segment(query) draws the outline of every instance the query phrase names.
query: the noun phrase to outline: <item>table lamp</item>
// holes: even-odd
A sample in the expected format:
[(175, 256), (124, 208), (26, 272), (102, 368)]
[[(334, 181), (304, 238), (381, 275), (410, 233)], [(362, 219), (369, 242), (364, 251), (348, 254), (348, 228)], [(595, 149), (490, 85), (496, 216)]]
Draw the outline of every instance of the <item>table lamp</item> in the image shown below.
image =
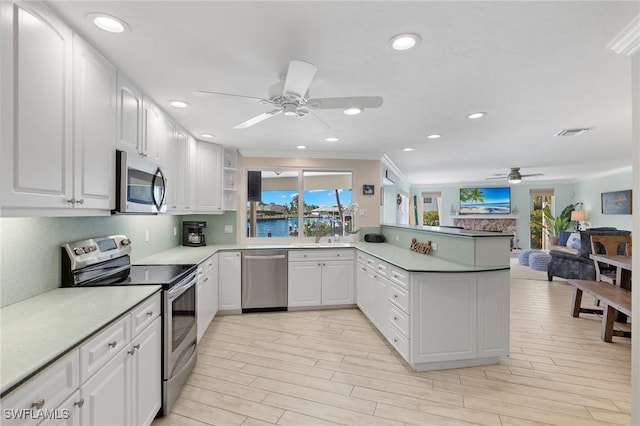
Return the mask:
[(575, 230), (576, 232), (580, 230), (581, 229), (581, 225), (583, 221), (586, 221), (586, 212), (584, 211), (575, 210), (571, 212), (571, 221), (575, 221)]

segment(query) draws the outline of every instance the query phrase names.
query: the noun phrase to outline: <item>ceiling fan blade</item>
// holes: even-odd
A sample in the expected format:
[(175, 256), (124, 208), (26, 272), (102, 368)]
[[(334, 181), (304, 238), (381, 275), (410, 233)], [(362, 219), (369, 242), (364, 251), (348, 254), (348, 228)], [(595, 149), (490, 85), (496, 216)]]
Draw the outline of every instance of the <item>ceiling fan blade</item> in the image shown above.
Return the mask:
[(531, 177), (542, 176), (545, 174), (541, 173), (537, 173), (533, 174), (523, 174), (520, 176), (525, 177)]
[(383, 103), (383, 98), (376, 96), (366, 96), (364, 97), (343, 97), (310, 99), (306, 104), (309, 108), (318, 109), (344, 109), (352, 107), (357, 107), (365, 109), (370, 108), (379, 108)]
[(296, 60), (292, 60), (289, 64), (283, 91), (283, 95), (300, 99), (304, 97), (308, 90), (317, 70), (316, 66), (307, 62)]
[(233, 129), (244, 129), (252, 126), (271, 117), (275, 116), (281, 113), (283, 111), (280, 109), (274, 110), (263, 113), (240, 123), (233, 127)]
[(485, 180), (494, 180), (503, 179), (501, 180), (507, 179), (507, 178), (506, 174), (505, 176), (500, 176), (485, 178)]
[(221, 92), (208, 91), (204, 90), (195, 90), (197, 91), (192, 91), (191, 94), (195, 96), (203, 96), (216, 95), (233, 97), (237, 97), (257, 100), (262, 101), (269, 101), (262, 98), (250, 96), (234, 94), (225, 93)]

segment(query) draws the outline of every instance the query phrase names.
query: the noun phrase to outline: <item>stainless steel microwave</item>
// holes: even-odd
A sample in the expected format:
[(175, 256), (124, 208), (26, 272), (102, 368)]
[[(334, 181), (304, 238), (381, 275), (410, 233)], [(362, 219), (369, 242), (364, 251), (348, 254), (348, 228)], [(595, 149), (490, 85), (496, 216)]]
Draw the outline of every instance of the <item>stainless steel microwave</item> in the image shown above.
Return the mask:
[(166, 178), (161, 168), (156, 164), (146, 159), (128, 153), (124, 151), (116, 150), (116, 213), (143, 213), (150, 214), (165, 213), (167, 209), (166, 190)]

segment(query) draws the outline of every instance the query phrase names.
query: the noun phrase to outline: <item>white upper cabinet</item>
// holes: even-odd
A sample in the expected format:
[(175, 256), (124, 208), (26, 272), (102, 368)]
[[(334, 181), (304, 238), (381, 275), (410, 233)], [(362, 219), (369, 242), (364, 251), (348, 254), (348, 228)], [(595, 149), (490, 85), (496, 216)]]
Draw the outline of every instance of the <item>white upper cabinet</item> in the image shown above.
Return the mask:
[(75, 34), (74, 39), (74, 189), (74, 204), (87, 208), (103, 209), (110, 210), (114, 208), (114, 189), (116, 125), (116, 69), (87, 43)]
[(33, 208), (65, 208), (73, 197), (72, 178), (72, 60), (72, 31), (39, 3), (20, 3), (2, 2), (0, 6), (2, 18), (1, 24), (1, 103), (1, 131), (2, 207)]
[(133, 153), (141, 154), (142, 150), (142, 93), (120, 73), (118, 73), (117, 106), (117, 145), (118, 149)]
[(222, 161), (222, 148), (218, 145), (199, 141), (197, 144), (197, 176), (195, 184), (197, 199), (197, 211), (205, 213), (222, 213), (222, 193), (221, 189), (222, 171), (220, 165)]
[(162, 113), (156, 105), (151, 102), (146, 98), (143, 98), (143, 148), (141, 152), (141, 155), (156, 163), (160, 164), (160, 159), (163, 148), (161, 145), (162, 121)]

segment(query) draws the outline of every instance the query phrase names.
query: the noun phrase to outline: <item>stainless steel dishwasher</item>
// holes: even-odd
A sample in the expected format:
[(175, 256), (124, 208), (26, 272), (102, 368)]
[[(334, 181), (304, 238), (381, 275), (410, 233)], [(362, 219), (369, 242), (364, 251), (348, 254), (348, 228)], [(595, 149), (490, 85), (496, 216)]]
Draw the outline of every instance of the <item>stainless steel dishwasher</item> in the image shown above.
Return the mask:
[(288, 263), (286, 250), (254, 250), (242, 252), (242, 279), (241, 283), (242, 295), (242, 312), (253, 312), (287, 310), (288, 298)]

